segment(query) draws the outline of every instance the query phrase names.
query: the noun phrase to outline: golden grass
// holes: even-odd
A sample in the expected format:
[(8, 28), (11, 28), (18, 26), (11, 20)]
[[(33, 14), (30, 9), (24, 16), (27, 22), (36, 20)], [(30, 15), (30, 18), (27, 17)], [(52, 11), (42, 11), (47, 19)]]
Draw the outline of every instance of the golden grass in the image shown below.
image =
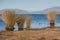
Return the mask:
[(30, 29), (32, 18), (31, 16), (27, 16), (26, 19), (26, 29)]
[(4, 12), (3, 10), (2, 18), (5, 23), (7, 27), (13, 27), (15, 23), (16, 19), (15, 16), (16, 18), (15, 11), (5, 10)]
[(56, 18), (56, 12), (54, 11), (51, 11), (47, 12), (48, 21), (49, 19), (50, 21), (53, 20), (53, 22)]
[(21, 14), (16, 14), (16, 22), (18, 25), (18, 30), (23, 30), (23, 28), (25, 20), (25, 16)]
[(54, 27), (54, 22), (56, 18), (56, 11), (50, 11), (48, 12), (47, 13), (47, 17), (50, 22), (50, 28)]

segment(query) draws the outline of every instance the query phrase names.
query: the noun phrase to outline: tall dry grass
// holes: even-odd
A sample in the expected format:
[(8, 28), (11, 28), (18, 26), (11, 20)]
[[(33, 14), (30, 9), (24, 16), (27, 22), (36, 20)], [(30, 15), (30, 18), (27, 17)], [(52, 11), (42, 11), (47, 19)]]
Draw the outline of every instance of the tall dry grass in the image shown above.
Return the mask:
[(50, 20), (50, 27), (53, 27), (54, 26), (54, 22), (56, 18), (56, 11), (49, 11), (48, 13), (47, 11), (47, 15), (49, 22)]
[(4, 12), (3, 10), (2, 17), (2, 18), (6, 25), (6, 28), (13, 28), (16, 20), (15, 16), (16, 17), (15, 11), (5, 10)]
[(20, 14), (15, 15), (18, 16), (16, 18), (16, 22), (18, 25), (18, 30), (23, 30), (25, 20), (25, 16)]
[(32, 17), (31, 16), (27, 16), (26, 19), (26, 29), (30, 29), (31, 24), (32, 20)]

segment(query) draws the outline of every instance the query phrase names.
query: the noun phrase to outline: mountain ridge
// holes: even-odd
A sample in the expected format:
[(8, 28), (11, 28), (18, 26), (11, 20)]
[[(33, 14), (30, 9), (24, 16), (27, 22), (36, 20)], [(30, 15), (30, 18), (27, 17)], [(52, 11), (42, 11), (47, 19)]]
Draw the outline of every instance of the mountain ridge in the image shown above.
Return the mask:
[(35, 11), (31, 12), (19, 9), (6, 9), (0, 10), (0, 14), (3, 14), (1, 13), (5, 10), (13, 10), (18, 14), (46, 14), (47, 11), (56, 11), (59, 15), (60, 11), (60, 7), (51, 7), (53, 8), (44, 9), (46, 10)]

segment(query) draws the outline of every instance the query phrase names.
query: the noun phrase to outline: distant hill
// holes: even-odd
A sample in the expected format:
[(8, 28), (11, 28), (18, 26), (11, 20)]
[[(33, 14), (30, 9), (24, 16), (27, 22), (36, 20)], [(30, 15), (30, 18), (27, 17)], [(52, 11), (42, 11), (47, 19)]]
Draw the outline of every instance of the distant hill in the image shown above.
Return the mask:
[(28, 11), (17, 9), (2, 9), (4, 10), (0, 10), (0, 14), (3, 14), (1, 13), (5, 10), (13, 10), (18, 14), (24, 14), (28, 13)]
[(52, 7), (54, 8), (49, 8), (44, 10), (32, 12), (33, 14), (37, 14), (35, 13), (40, 14), (46, 14), (47, 11), (56, 11), (58, 15), (59, 13), (60, 15), (60, 7)]
[(0, 18), (1, 20), (1, 15), (4, 10), (15, 10), (17, 14), (46, 14), (47, 11), (56, 11), (59, 15), (60, 13), (60, 7), (52, 7), (54, 8), (49, 8), (44, 10), (38, 11), (29, 12), (24, 10), (18, 9), (6, 9), (0, 10)]
[(46, 9), (40, 11), (36, 11), (30, 12), (24, 10), (18, 9), (6, 9), (0, 10), (0, 14), (2, 14), (2, 11), (7, 10), (15, 10), (17, 14), (46, 14), (47, 11), (54, 11), (58, 12), (59, 15), (60, 11), (60, 7), (54, 7)]

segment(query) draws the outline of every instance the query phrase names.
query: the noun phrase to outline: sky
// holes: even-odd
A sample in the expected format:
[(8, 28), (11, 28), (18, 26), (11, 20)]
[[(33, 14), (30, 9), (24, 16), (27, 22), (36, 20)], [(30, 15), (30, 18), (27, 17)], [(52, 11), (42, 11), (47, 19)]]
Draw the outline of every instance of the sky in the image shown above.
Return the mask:
[(20, 9), (30, 11), (37, 11), (47, 9), (47, 8), (58, 7), (60, 6), (60, 0), (0, 0), (0, 10), (5, 9)]

